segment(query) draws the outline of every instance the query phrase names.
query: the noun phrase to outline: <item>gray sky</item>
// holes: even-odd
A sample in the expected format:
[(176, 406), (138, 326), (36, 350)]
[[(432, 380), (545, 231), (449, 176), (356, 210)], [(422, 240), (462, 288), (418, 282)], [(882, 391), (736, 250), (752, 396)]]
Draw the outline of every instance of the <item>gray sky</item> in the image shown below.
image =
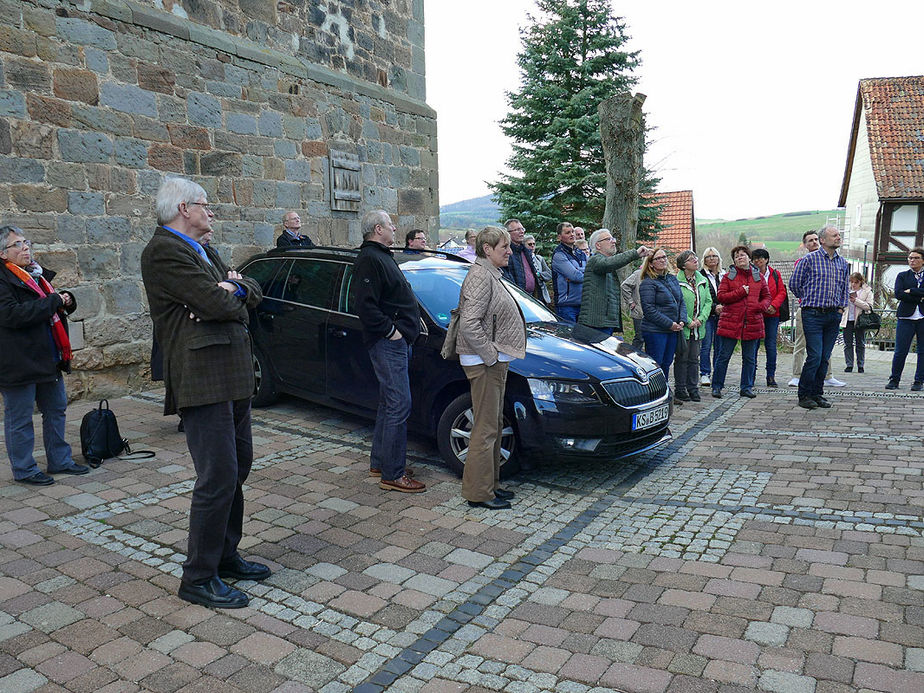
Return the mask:
[[(636, 0), (614, 3), (615, 13), (626, 19), (630, 50), (642, 50), (637, 91), (647, 95), (645, 109), (649, 125), (656, 127), (646, 161), (662, 176), (661, 191), (693, 189), (696, 217), (729, 219), (837, 206), (859, 78), (924, 74), (923, 3), (919, 0), (887, 0), (876, 3), (847, 0), (780, 0), (770, 3), (712, 0)], [(489, 193), (486, 183), (503, 170), (511, 149), (497, 122), (507, 113), (505, 92), (520, 85), (515, 58), (521, 47), (519, 30), (535, 7), (533, 0), (425, 0), (428, 103), (438, 111), (440, 183), (440, 203), (446, 204)]]

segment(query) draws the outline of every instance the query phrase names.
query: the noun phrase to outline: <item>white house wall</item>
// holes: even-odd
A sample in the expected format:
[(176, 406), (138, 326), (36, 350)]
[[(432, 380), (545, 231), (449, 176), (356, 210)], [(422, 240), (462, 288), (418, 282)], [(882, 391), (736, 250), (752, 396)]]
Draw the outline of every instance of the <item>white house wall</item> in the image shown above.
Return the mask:
[(846, 198), (845, 209), (845, 236), (849, 244), (842, 250), (846, 256), (862, 260), (865, 242), (869, 241), (868, 257), (872, 259), (876, 217), (879, 206), (878, 194), (872, 168), (866, 118), (865, 112), (861, 110), (856, 143)]

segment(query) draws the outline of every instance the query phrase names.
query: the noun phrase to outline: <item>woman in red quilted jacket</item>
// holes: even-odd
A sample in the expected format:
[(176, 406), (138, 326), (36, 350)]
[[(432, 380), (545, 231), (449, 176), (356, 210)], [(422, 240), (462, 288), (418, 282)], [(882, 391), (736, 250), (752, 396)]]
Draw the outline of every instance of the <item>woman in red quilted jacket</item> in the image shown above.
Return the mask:
[(740, 381), (740, 396), (752, 398), (756, 397), (752, 390), (756, 375), (756, 357), (759, 341), (765, 336), (764, 316), (771, 299), (768, 287), (757, 268), (751, 264), (751, 251), (745, 246), (737, 246), (731, 250), (733, 265), (724, 276), (717, 292), (717, 299), (724, 307), (720, 315), (716, 336), (718, 343), (718, 355), (712, 382), (712, 397), (720, 398), (729, 362), (736, 345), (740, 340), (742, 349), (742, 369)]

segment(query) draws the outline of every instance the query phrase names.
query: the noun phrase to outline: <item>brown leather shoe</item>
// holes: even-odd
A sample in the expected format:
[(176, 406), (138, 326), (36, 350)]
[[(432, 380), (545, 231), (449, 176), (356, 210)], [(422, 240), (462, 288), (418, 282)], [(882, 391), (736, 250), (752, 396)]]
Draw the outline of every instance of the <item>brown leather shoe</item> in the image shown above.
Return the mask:
[[(381, 469), (375, 468), (370, 468), (369, 472), (369, 476), (376, 477), (381, 477), (382, 474)], [(405, 468), (404, 476), (413, 478), (415, 475), (413, 468), (409, 467)]]
[(406, 475), (394, 480), (380, 480), (379, 487), (384, 490), (393, 490), (405, 493), (418, 493), (426, 490), (426, 485), (418, 481), (411, 479)]

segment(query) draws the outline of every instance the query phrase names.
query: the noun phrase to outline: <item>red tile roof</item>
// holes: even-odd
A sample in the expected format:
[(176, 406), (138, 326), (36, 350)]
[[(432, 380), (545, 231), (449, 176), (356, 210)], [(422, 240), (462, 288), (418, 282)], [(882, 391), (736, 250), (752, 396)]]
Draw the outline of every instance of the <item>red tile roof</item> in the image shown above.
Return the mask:
[(664, 205), (659, 218), (665, 229), (658, 236), (657, 245), (668, 248), (676, 252), (688, 249), (694, 249), (695, 235), (695, 228), (693, 202), (693, 194), (691, 190), (657, 193), (654, 196), (657, 203)]
[(879, 199), (924, 197), (924, 76), (862, 79), (859, 83), (847, 162), (839, 205), (845, 204), (855, 150), (861, 111), (865, 114), (872, 166)]

